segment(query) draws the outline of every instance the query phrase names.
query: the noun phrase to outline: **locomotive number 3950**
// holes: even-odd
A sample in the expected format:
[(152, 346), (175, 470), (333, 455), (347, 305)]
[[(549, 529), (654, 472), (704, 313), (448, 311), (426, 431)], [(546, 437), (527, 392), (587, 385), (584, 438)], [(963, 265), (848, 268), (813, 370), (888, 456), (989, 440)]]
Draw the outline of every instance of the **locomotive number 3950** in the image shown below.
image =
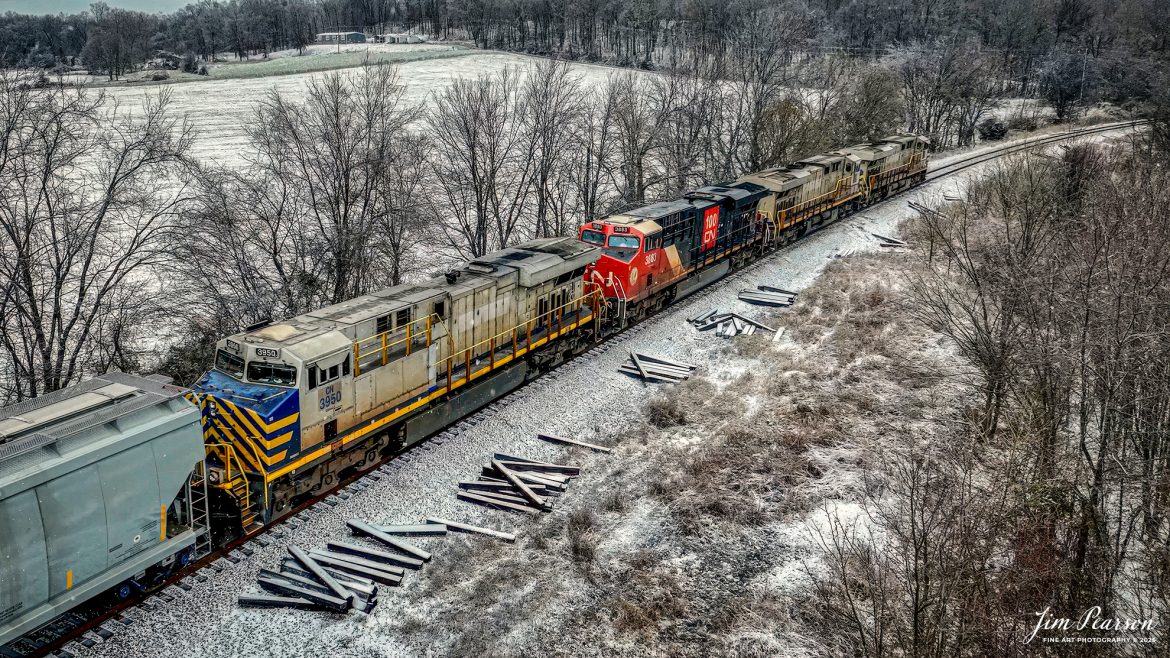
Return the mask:
[(322, 388), (319, 393), (319, 410), (325, 410), (341, 402), (342, 396), (341, 392), (336, 385), (329, 385)]

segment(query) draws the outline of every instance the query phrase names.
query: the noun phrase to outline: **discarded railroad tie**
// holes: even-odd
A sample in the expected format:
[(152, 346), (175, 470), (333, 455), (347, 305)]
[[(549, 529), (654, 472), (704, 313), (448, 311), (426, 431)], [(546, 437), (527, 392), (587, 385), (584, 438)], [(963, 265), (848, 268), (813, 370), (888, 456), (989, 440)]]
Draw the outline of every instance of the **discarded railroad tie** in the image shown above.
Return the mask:
[(754, 305), (778, 307), (786, 307), (790, 306), (794, 303), (796, 295), (789, 293), (780, 293), (761, 290), (743, 290), (739, 292), (738, 298), (742, 301)]
[(875, 233), (871, 233), (871, 235), (879, 240), (879, 245), (882, 247), (889, 247), (893, 248), (900, 247), (906, 247), (909, 245), (904, 241), (888, 237)]
[(582, 447), (598, 452), (607, 453), (611, 452), (610, 448), (580, 441), (543, 433), (538, 433), (537, 438), (545, 441), (573, 446)]
[(238, 600), (240, 606), (264, 608), (283, 607), (343, 613), (353, 609), (369, 613), (377, 604), (378, 586), (399, 586), (407, 569), (420, 570), (431, 557), (431, 553), (395, 535), (440, 536), (447, 534), (450, 524), (429, 519), (424, 524), (406, 525), (376, 525), (352, 518), (346, 524), (354, 534), (376, 541), (382, 548), (341, 541), (328, 541), (323, 549), (304, 550), (296, 546), (290, 546), (278, 569), (261, 569), (257, 581), (261, 594), (242, 594)]
[(769, 326), (736, 313), (720, 313), (714, 311), (702, 315), (698, 321), (693, 323), (698, 331), (706, 331), (713, 329), (718, 337), (729, 338), (739, 335), (753, 335), (757, 329), (772, 333), (776, 331)]
[[(535, 515), (553, 509), (552, 498), (562, 493), (570, 480), (580, 474), (580, 467), (546, 462), (495, 452), (488, 463), (484, 464), (478, 480), (458, 482), (457, 499), (495, 509)], [(445, 523), (449, 530), (480, 533), (498, 537), (507, 541), (514, 541), (515, 536), (460, 524), (455, 525), (434, 519), (427, 519), (428, 523)]]
[(619, 368), (620, 372), (640, 378), (645, 382), (677, 383), (689, 378), (692, 372), (697, 369), (697, 366), (635, 352), (630, 352), (630, 359)]

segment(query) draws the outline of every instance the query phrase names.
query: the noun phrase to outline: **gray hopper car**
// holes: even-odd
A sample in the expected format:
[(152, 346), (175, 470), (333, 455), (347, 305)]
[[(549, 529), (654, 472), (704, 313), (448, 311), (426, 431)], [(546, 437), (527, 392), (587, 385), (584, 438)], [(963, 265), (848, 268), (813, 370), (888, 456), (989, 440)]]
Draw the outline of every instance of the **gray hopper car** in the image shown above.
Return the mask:
[(24, 403), (0, 409), (0, 646), (69, 610), (150, 570), (153, 574), (186, 559), (204, 533), (203, 517), (192, 510), (190, 484), (192, 473), (203, 465), (204, 451), (199, 409), (164, 377), (147, 378), (110, 373)]

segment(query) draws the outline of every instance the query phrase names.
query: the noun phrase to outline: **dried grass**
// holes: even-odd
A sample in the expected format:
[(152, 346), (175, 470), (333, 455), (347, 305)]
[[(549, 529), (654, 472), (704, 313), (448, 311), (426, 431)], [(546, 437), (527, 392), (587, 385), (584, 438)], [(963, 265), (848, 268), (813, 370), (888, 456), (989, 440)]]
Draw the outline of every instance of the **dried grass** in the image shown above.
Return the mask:
[(939, 391), (938, 379), (907, 387), (903, 381), (938, 368), (927, 333), (903, 320), (898, 283), (889, 276), (899, 257), (885, 254), (834, 263), (820, 281), (802, 294), (798, 305), (778, 312), (768, 322), (788, 328), (795, 343), (779, 349), (762, 335), (732, 341), (729, 353), (751, 360), (767, 377), (747, 375), (720, 385), (700, 377), (663, 389), (646, 404), (644, 423), (625, 436), (616, 459), (597, 460), (551, 514), (541, 517), (515, 547), (486, 546), (477, 551), (445, 552), (421, 598), (444, 602), (435, 613), (456, 636), (443, 652), (472, 655), (545, 653), (559, 655), (776, 655), (802, 642), (782, 594), (750, 587), (791, 559), (771, 533), (832, 498), (859, 498), (866, 484), (859, 475), (877, 460), (884, 441), (909, 441), (921, 416), (946, 413), (954, 401)]

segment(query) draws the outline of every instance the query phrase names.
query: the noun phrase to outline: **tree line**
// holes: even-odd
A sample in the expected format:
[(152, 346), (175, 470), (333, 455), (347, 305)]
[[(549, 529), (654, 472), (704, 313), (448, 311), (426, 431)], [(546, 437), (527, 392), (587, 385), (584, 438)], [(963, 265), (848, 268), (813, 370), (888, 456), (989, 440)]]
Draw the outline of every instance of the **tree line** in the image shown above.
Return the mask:
[[(814, 572), (807, 615), (828, 655), (889, 656), (1161, 655), (1155, 644), (1046, 644), (1044, 636), (1152, 638), (1159, 644), (1170, 607), (1170, 445), (1169, 336), (1164, 309), (1170, 304), (1170, 263), (1164, 245), (1170, 237), (1170, 180), (1157, 139), (1136, 138), (1113, 146), (1072, 145), (1058, 158), (1026, 155), (971, 186), (963, 199), (921, 213), (910, 233), (920, 246), (905, 275), (907, 311), (942, 336), (964, 365), (945, 374), (969, 402), (956, 417), (937, 419), (941, 431), (915, 448), (884, 456), (886, 465), (869, 476), (860, 523), (833, 517), (820, 536), (825, 569)], [(1097, 618), (1149, 621), (1154, 628), (1043, 630), (1029, 642), (1046, 609), (1052, 618), (1079, 619), (1098, 606)]]
[[(833, 73), (812, 92), (808, 69), (786, 50), (744, 50), (739, 72), (697, 68), (663, 75), (615, 70), (602, 84), (587, 86), (567, 62), (546, 60), (526, 71), (512, 66), (476, 79), (460, 79), (435, 95), (429, 109), (406, 103), (395, 67), (376, 65), (313, 79), (302, 96), (273, 91), (255, 107), (242, 167), (196, 161), (189, 152), (195, 129), (172, 114), (165, 90), (135, 116), (123, 114), (98, 91), (69, 87), (29, 87), (14, 76), (0, 77), (5, 143), (0, 144), (0, 301), (4, 400), (32, 397), (109, 368), (133, 370), (152, 366), (151, 349), (176, 344), (163, 367), (185, 383), (204, 369), (212, 342), (260, 319), (287, 317), (420, 277), (528, 238), (573, 234), (583, 222), (617, 210), (676, 195), (686, 189), (793, 160), (804, 154), (890, 132), (902, 122), (895, 77), (886, 69), (850, 58), (830, 57), (817, 66)], [(149, 336), (147, 328), (163, 317), (182, 318), (182, 336)]]
[(1121, 100), (1148, 98), (1156, 73), (1170, 54), (1170, 17), (1157, 0), (850, 0), (789, 0), (779, 3), (763, 0), (648, 0), (560, 2), (521, 0), (201, 0), (169, 14), (150, 14), (113, 8), (100, 1), (83, 14), (38, 17), (8, 13), (0, 18), (0, 66), (47, 68), (80, 60), (88, 67), (118, 74), (126, 58), (139, 65), (161, 50), (211, 61), (224, 52), (239, 57), (263, 56), (275, 50), (306, 47), (320, 31), (353, 30), (377, 33), (404, 28), (440, 39), (465, 39), (483, 47), (645, 68), (670, 69), (689, 59), (733, 59), (738, 48), (769, 46), (758, 39), (761, 25), (783, 24), (791, 46), (810, 54), (837, 52), (875, 60), (895, 49), (977, 53), (983, 66), (991, 66), (1018, 96), (1039, 95), (1046, 70), (1077, 78), (1077, 96)]

